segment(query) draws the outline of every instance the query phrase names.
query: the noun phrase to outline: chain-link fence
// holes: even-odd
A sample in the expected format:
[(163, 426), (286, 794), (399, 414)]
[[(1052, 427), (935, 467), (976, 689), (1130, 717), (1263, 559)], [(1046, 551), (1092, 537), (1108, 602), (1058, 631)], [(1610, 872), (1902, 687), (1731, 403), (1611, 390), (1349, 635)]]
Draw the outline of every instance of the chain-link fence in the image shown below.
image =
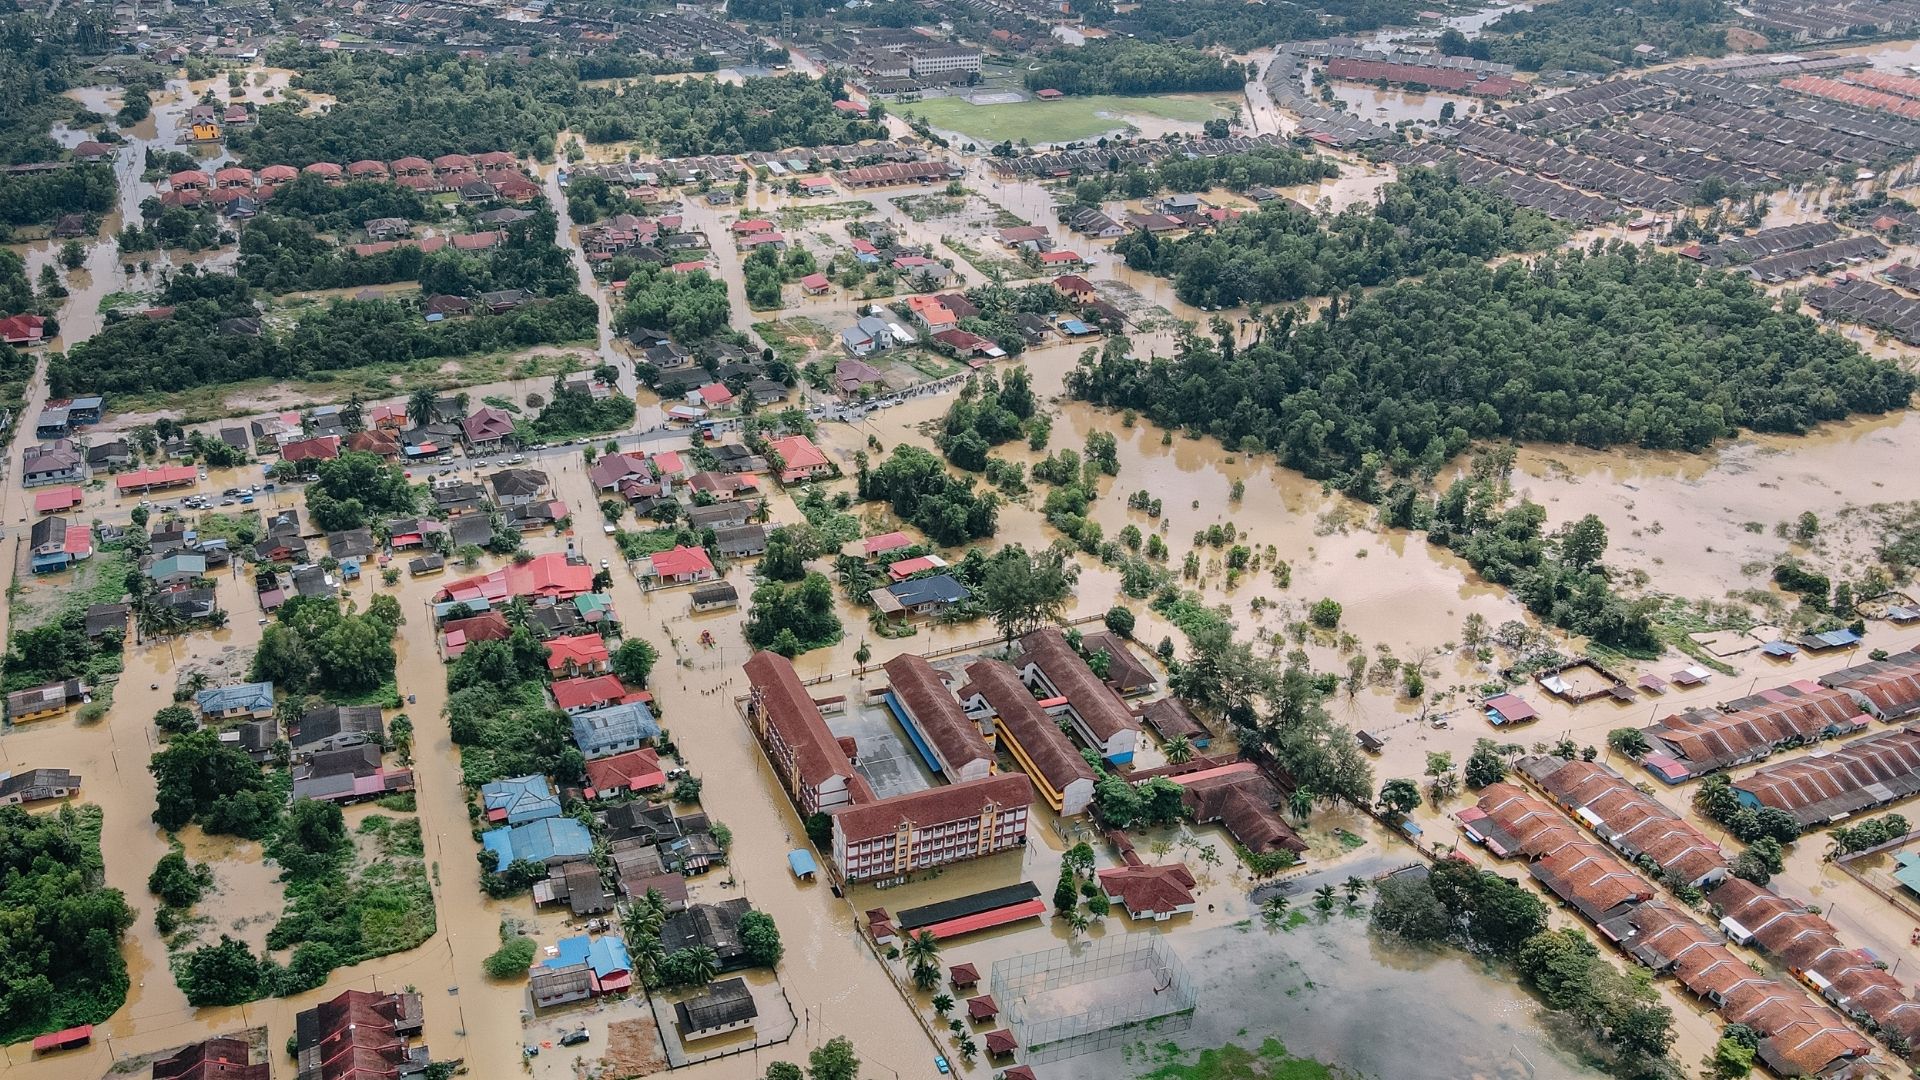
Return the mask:
[(990, 987), (1029, 1063), (1040, 1064), (1104, 1049), (1139, 1038), (1146, 1027), (1157, 1034), (1183, 1031), (1190, 1027), (1198, 995), (1185, 968), (1162, 935), (1143, 933), (1116, 935), (998, 961), (991, 970)]

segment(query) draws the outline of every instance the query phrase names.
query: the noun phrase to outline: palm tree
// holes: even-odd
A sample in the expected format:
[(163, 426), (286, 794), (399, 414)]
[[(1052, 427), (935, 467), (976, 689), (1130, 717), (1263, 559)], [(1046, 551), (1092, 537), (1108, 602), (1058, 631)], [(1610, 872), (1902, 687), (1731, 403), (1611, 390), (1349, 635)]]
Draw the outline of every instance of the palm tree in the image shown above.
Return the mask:
[(1317, 909), (1324, 913), (1332, 910), (1335, 900), (1335, 888), (1330, 884), (1323, 884), (1316, 889), (1314, 904)]
[(408, 398), (408, 422), (415, 427), (430, 422), (433, 415), (433, 408), (438, 396), (431, 387), (422, 386), (413, 391)]
[(1178, 735), (1169, 740), (1164, 747), (1164, 754), (1168, 762), (1175, 764), (1182, 764), (1190, 760), (1194, 751), (1190, 740), (1185, 735)]
[(1310, 816), (1316, 796), (1309, 787), (1301, 786), (1293, 792), (1288, 801), (1289, 812), (1297, 821), (1305, 823)]
[(1278, 927), (1283, 921), (1290, 906), (1290, 902), (1286, 896), (1277, 892), (1268, 896), (1263, 903), (1262, 916), (1265, 923), (1271, 928)]
[(940, 950), (939, 942), (930, 931), (923, 930), (916, 934), (910, 932), (903, 947), (903, 955), (910, 963), (917, 964), (925, 963), (937, 966)]
[(955, 1004), (954, 999), (949, 994), (941, 993), (934, 996), (931, 1003), (936, 1015), (943, 1018), (952, 1010)]
[(1346, 902), (1349, 908), (1356, 904), (1360, 894), (1366, 891), (1371, 883), (1355, 875), (1350, 875), (1346, 880), (1343, 885)]
[(532, 606), (526, 597), (516, 596), (509, 601), (504, 610), (503, 615), (507, 623), (512, 627), (517, 629), (526, 626), (531, 618), (532, 612)]
[(693, 947), (683, 951), (684, 974), (691, 985), (706, 985), (719, 973), (719, 957), (712, 947), (702, 945)]

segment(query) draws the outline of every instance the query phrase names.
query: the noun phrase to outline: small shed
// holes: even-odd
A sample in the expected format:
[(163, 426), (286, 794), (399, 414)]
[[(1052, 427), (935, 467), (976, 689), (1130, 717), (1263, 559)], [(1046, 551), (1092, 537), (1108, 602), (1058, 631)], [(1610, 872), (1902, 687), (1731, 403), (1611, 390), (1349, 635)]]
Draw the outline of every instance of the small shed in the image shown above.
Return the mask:
[(812, 881), (817, 873), (817, 866), (812, 854), (803, 849), (795, 849), (789, 852), (787, 859), (791, 871), (797, 880)]
[(1362, 749), (1370, 753), (1378, 753), (1384, 748), (1384, 739), (1365, 729), (1360, 729), (1355, 732), (1356, 740)]
[(1017, 1047), (1017, 1042), (1012, 1032), (1008, 1029), (998, 1029), (986, 1034), (984, 1038), (985, 1047), (989, 1055), (997, 1057), (1013, 1054)]
[(92, 1024), (84, 1024), (58, 1031), (41, 1035), (34, 1038), (32, 1044), (33, 1053), (40, 1054), (79, 1048), (90, 1044), (93, 1028)]
[(1647, 674), (1639, 678), (1636, 685), (1642, 690), (1655, 695), (1665, 695), (1669, 685), (1667, 681), (1654, 674)]
[(949, 980), (954, 989), (967, 989), (977, 986), (980, 977), (977, 967), (971, 963), (956, 964), (949, 968)]
[(1790, 659), (1798, 654), (1800, 650), (1798, 646), (1790, 642), (1784, 641), (1774, 641), (1762, 645), (1760, 651), (1766, 656), (1778, 659)]
[(990, 994), (970, 998), (966, 1003), (968, 1018), (975, 1023), (990, 1021), (997, 1017), (999, 1010), (998, 1005)]

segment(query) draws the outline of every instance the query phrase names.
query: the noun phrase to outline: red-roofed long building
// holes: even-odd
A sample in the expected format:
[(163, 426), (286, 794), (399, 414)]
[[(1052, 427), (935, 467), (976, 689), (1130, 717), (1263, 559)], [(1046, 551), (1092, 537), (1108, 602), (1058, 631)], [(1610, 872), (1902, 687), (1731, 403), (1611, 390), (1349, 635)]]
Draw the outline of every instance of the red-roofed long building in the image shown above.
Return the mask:
[(831, 859), (846, 881), (899, 877), (936, 866), (990, 855), (1024, 846), (1033, 784), (1022, 774), (988, 775), (882, 799), (858, 773), (786, 657), (760, 651), (745, 664), (751, 688), (747, 706), (747, 720), (802, 816), (824, 811), (832, 818)]
[(931, 753), (941, 772), (952, 782), (978, 779), (991, 774), (993, 753), (975, 721), (968, 717), (936, 668), (916, 654), (901, 654), (883, 665), (889, 680), (892, 703), (918, 744)]
[(1051, 715), (1066, 715), (1082, 738), (1112, 764), (1130, 764), (1141, 742), (1141, 723), (1109, 685), (1092, 671), (1057, 627), (1045, 626), (1021, 637), (1021, 654), (1015, 659), (1022, 682), (1032, 689), (1040, 690), (1051, 703), (1045, 707)]

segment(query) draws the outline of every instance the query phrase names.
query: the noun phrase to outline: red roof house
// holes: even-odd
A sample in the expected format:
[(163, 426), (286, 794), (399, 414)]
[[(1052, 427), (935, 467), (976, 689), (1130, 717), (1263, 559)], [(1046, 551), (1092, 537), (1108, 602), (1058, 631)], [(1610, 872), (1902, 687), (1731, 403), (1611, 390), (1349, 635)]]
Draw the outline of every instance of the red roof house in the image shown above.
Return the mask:
[(586, 768), (587, 780), (586, 794), (588, 798), (608, 797), (623, 792), (640, 792), (664, 786), (667, 779), (659, 764), (657, 752), (649, 747), (587, 762)]
[(828, 476), (832, 467), (825, 456), (805, 434), (796, 434), (773, 441), (773, 449), (779, 456), (783, 464), (780, 482), (787, 484)]
[(604, 639), (596, 633), (553, 638), (546, 643), (550, 653), (547, 663), (550, 671), (605, 673), (609, 669), (610, 657)]

